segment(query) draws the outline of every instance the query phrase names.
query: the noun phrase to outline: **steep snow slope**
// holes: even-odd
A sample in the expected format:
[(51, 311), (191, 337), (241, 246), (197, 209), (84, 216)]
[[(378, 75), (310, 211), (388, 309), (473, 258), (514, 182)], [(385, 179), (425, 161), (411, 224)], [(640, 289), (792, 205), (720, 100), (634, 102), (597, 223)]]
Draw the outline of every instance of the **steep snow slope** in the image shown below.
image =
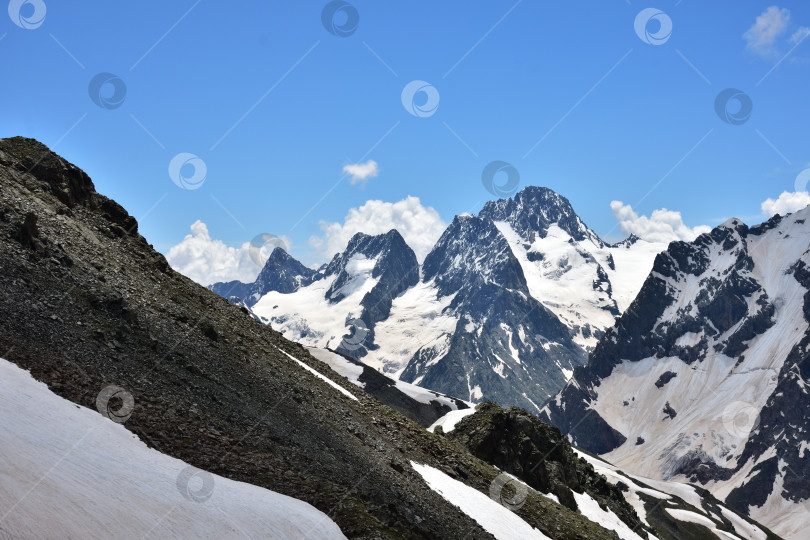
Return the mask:
[(471, 407), (471, 408), (462, 410), (450, 411), (427, 428), (429, 432), (434, 432), (437, 427), (441, 426), (443, 431), (446, 433), (452, 431), (457, 423), (465, 417), (475, 413), (475, 409)]
[(632, 306), (596, 347), (587, 367), (579, 370), (563, 391), (545, 407), (543, 415), (566, 432), (574, 443), (600, 454), (616, 465), (649, 478), (687, 480), (700, 483), (717, 496), (789, 538), (810, 524), (807, 502), (810, 495), (803, 449), (810, 441), (810, 399), (806, 390), (810, 307), (810, 250), (810, 208), (784, 218), (778, 216), (754, 229), (732, 219), (690, 244), (677, 242), (656, 259), (654, 269)]
[(508, 241), (525, 274), (530, 294), (551, 311), (574, 332), (576, 344), (591, 351), (604, 331), (613, 326), (616, 318), (630, 303), (651, 269), (655, 255), (666, 249), (666, 244), (648, 242), (641, 240), (609, 247), (591, 233), (578, 242), (557, 224), (549, 226), (545, 237), (536, 236), (533, 243), (529, 243), (516, 232), (507, 221), (494, 222), (499, 230)]
[(257, 487), (191, 468), (185, 463), (150, 449), (133, 434), (95, 411), (78, 406), (53, 394), (47, 387), (10, 362), (0, 359), (0, 463), (0, 538), (246, 538), (345, 538), (330, 518), (307, 503)]
[(635, 298), (644, 282), (652, 269), (656, 255), (667, 249), (667, 243), (649, 242), (632, 236), (626, 240), (607, 248), (608, 253), (614, 262), (615, 270), (608, 265), (605, 269), (608, 275), (613, 292), (612, 296), (620, 312), (623, 313), (629, 306)]
[[(556, 225), (552, 225), (544, 238), (538, 238), (526, 248), (524, 242), (507, 222), (495, 222), (498, 229), (510, 243), (510, 247), (518, 260), (525, 275), (530, 293), (574, 331), (576, 343), (586, 349), (593, 347), (602, 331), (612, 325), (619, 311), (608, 292), (604, 278), (600, 279), (598, 274), (600, 266), (586, 264), (591, 260), (589, 254), (574, 244), (570, 235)], [(543, 257), (534, 261), (529, 258)]]
[(450, 339), (456, 330), (460, 315), (448, 309), (456, 295), (440, 296), (435, 281), (427, 282), (421, 282), (393, 300), (390, 318), (377, 323), (375, 327), (375, 343), (379, 348), (375, 350), (370, 350), (363, 360), (367, 364), (394, 378), (399, 378), (410, 360), (419, 351), (432, 351), (432, 358), (440, 358), (448, 351)]
[(377, 284), (377, 280), (371, 276), (376, 260), (367, 258), (362, 255), (355, 255), (349, 259), (345, 272), (349, 278), (337, 291), (343, 296), (339, 302), (331, 303), (325, 300), (326, 294), (331, 291), (338, 277), (334, 275), (317, 281), (290, 294), (272, 291), (263, 296), (252, 308), (253, 312), (276, 329), (283, 333), (286, 338), (322, 348), (338, 348), (346, 335), (350, 335), (351, 327), (348, 321), (360, 318), (363, 310), (361, 303), (363, 299)]
[(486, 203), (479, 216), (492, 220), (507, 239), (526, 276), (531, 294), (559, 317), (572, 331), (578, 344), (587, 350), (591, 350), (606, 329), (614, 325), (615, 319), (631, 302), (650, 270), (655, 255), (666, 248), (666, 244), (654, 244), (632, 237), (615, 246), (608, 245), (581, 220), (567, 199), (549, 189), (530, 186), (516, 194), (514, 198)]

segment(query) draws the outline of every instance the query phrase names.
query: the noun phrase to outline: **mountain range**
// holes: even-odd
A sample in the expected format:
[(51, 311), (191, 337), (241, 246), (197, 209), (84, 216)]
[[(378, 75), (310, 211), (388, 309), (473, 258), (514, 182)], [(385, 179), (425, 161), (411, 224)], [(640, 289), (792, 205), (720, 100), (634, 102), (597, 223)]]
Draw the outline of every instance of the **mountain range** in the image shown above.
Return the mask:
[(359, 233), (320, 272), (309, 269), (277, 247), (254, 283), (215, 283), (210, 289), (245, 306), (287, 338), (309, 346), (330, 348), (360, 360), (389, 376), (476, 403), (487, 399), (539, 412), (545, 400), (561, 389), (606, 331), (631, 302), (664, 245), (632, 237), (614, 246), (603, 241), (579, 218), (568, 200), (548, 188), (529, 186), (511, 198), (488, 202), (477, 215), (456, 215), (420, 266), (413, 251), (395, 229), (377, 237)]
[[(637, 476), (570, 445), (563, 433), (523, 410), (483, 402), (474, 408), (460, 400), (387, 378), (360, 363), (329, 350), (303, 347), (256, 320), (245, 306), (232, 304), (174, 271), (138, 231), (138, 223), (123, 207), (99, 193), (84, 172), (36, 141), (19, 137), (0, 140), (0, 298), (0, 444), (4, 480), (0, 488), (0, 537), (156, 537), (185, 536), (311, 538), (494, 538), (583, 539), (779, 538), (765, 527), (737, 512), (701, 487)], [(336, 261), (324, 292), (339, 305), (356, 294), (352, 280), (360, 269), (376, 277), (357, 303), (375, 289), (388, 293), (397, 286), (354, 255), (386, 254), (385, 244)], [(358, 331), (340, 341), (349, 349), (364, 341)], [(370, 320), (383, 311), (370, 301), (362, 305)], [(425, 429), (430, 416), (444, 415)]]

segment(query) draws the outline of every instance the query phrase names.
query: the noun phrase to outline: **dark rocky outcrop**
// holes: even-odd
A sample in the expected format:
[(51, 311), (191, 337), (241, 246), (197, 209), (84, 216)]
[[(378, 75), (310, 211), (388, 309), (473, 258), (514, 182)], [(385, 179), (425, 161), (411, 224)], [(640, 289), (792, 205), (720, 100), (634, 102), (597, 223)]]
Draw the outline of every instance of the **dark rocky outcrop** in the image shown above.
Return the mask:
[(674, 378), (677, 377), (677, 373), (670, 371), (666, 371), (668, 372), (663, 373), (656, 382), (655, 385), (658, 388), (662, 388), (670, 381)]
[(570, 444), (560, 431), (524, 410), (515, 407), (504, 409), (491, 402), (484, 402), (476, 407), (475, 413), (462, 419), (446, 436), (461, 445), (477, 457), (522, 480), (538, 491), (555, 495), (562, 504), (575, 510), (577, 505), (573, 492), (588, 494), (602, 506), (613, 512), (633, 530), (641, 529), (642, 525), (635, 511), (626, 501), (619, 486), (611, 484), (602, 476), (598, 474), (586, 460), (577, 456)]

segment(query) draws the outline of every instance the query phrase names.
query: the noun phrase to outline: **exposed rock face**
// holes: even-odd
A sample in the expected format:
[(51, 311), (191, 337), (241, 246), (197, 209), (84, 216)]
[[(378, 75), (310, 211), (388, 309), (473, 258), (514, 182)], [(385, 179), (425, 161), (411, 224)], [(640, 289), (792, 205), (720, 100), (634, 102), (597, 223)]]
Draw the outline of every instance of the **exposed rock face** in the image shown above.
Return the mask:
[(26, 186), (36, 191), (53, 194), (64, 206), (57, 211), (69, 215), (69, 210), (79, 204), (84, 205), (103, 215), (109, 222), (109, 230), (117, 236), (121, 237), (128, 234), (137, 234), (137, 221), (113, 200), (97, 193), (91, 180), (82, 170), (50, 151), (46, 146), (35, 140), (21, 137), (0, 139), (0, 166), (5, 167), (9, 172), (14, 171), (22, 181), (27, 181), (33, 177), (39, 181), (30, 183)]
[(89, 202), (95, 193), (94, 185), (88, 176), (81, 170), (50, 151), (46, 146), (33, 139), (15, 137), (0, 140), (0, 165), (21, 173), (29, 173), (41, 181), (37, 186), (47, 191), (55, 196), (70, 209), (78, 204)]
[(574, 241), (581, 241), (587, 238), (592, 238), (601, 243), (596, 236), (580, 219), (569, 202), (566, 198), (547, 188), (530, 186), (515, 195), (514, 198), (487, 202), (478, 216), (495, 221), (504, 221), (510, 223), (512, 228), (531, 243), (534, 235), (542, 237), (546, 236), (551, 226), (556, 225), (567, 233)]

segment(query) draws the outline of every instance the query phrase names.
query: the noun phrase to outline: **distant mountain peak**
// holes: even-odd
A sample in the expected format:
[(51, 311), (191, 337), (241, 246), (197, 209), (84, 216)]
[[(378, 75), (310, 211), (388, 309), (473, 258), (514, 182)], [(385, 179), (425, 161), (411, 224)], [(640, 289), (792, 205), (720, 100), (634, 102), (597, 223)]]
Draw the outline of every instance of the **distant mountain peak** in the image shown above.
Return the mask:
[(243, 302), (249, 306), (253, 305), (263, 296), (271, 291), (275, 291), (285, 294), (294, 292), (300, 288), (309, 284), (315, 279), (317, 272), (307, 267), (290, 255), (282, 247), (276, 247), (271, 253), (253, 284), (236, 281), (212, 284), (209, 289), (235, 303)]
[[(339, 302), (343, 297), (343, 292), (346, 285), (358, 276), (358, 273), (369, 270), (372, 278), (379, 279), (385, 274), (390, 274), (392, 267), (397, 268), (394, 272), (398, 274), (401, 269), (406, 274), (414, 272), (418, 280), (418, 265), (415, 254), (396, 229), (392, 229), (386, 233), (372, 236), (364, 233), (356, 233), (350, 240), (345, 251), (334, 257), (324, 272), (325, 276), (338, 275), (326, 295), (330, 302)], [(410, 283), (412, 279), (405, 280)]]
[(372, 235), (361, 232), (357, 232), (352, 236), (343, 252), (336, 254), (327, 266), (324, 272), (327, 275), (337, 273), (351, 256), (359, 254), (364, 256), (369, 259), (376, 258), (385, 253), (392, 250), (411, 250), (397, 229), (392, 229), (385, 233), (376, 235)]

